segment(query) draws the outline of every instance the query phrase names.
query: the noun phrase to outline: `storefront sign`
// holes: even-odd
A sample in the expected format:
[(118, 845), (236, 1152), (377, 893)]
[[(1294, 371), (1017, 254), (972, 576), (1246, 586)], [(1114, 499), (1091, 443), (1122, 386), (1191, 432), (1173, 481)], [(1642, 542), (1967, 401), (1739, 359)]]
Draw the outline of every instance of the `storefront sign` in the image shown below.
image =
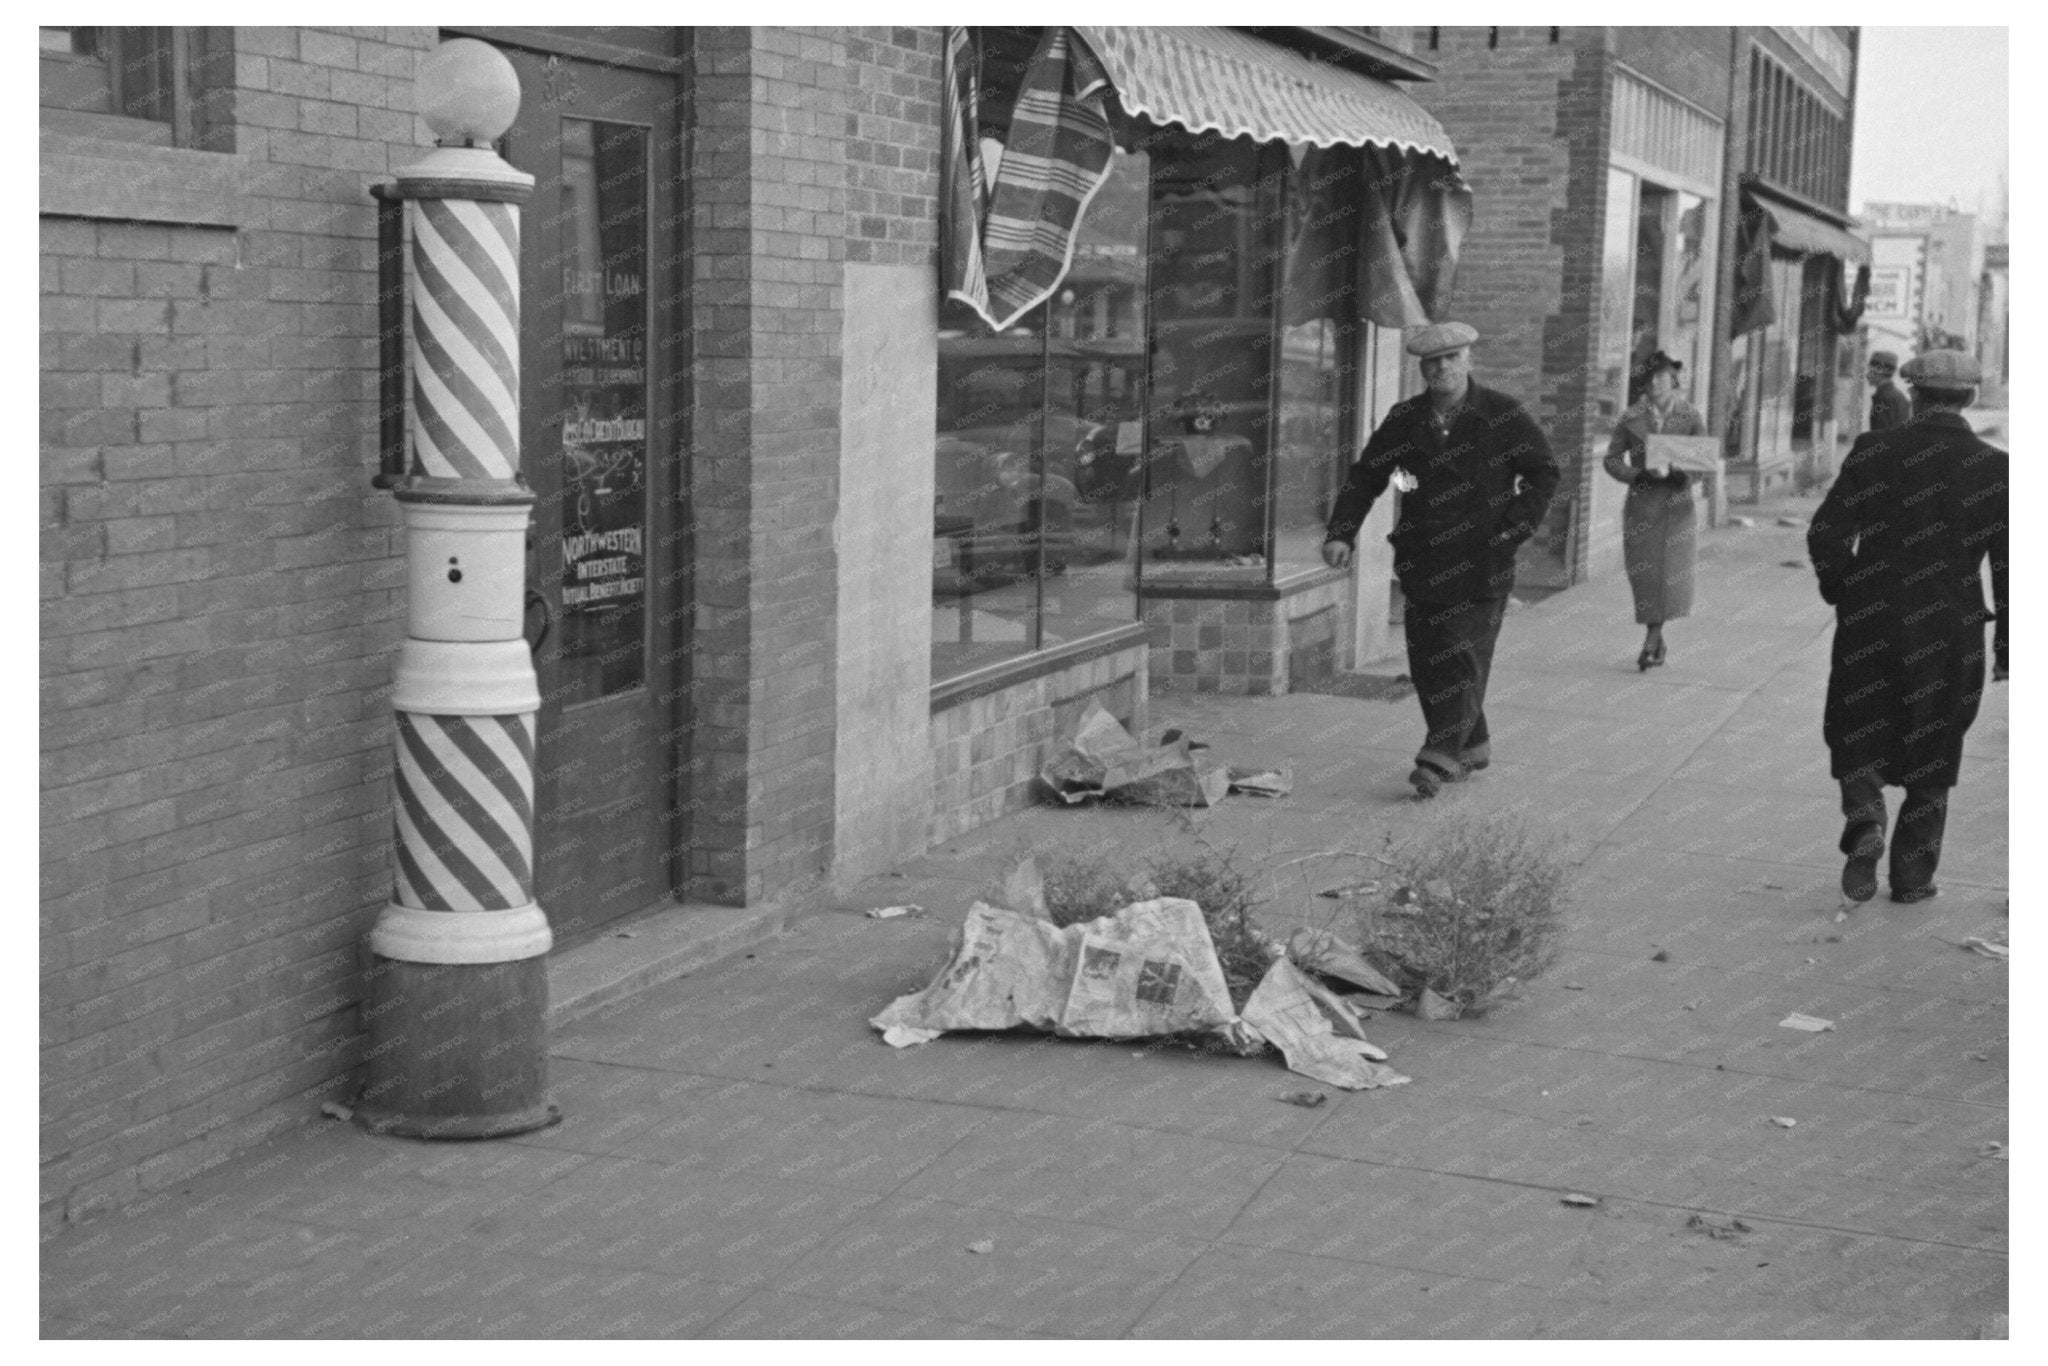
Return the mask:
[(584, 677), (574, 694), (608, 696), (640, 684), (643, 677), (647, 595), (646, 536), (648, 464), (647, 220), (646, 131), (636, 126), (564, 118), (563, 222), (565, 257), (559, 278), (563, 321), (559, 343), (562, 528), (560, 605), (564, 618), (563, 653)]

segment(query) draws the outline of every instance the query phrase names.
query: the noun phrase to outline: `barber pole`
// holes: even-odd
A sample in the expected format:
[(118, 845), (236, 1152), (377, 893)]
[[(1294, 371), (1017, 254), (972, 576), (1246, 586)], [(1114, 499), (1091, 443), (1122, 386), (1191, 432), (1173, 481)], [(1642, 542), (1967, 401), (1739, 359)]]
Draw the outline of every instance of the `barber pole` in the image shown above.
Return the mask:
[(407, 529), (409, 626), (397, 668), (393, 897), (372, 931), (366, 1074), (355, 1117), (374, 1131), (443, 1138), (477, 1138), (521, 1132), (555, 1122), (560, 1112), (545, 1099), (548, 920), (534, 898), (534, 771), (538, 686), (524, 634), (525, 536), (535, 496), (519, 479), (519, 210), (535, 183), (499, 158), (489, 145), (510, 126), (518, 105), (517, 77), (504, 57), (482, 42), (458, 38), (424, 59), (417, 78), (422, 111), (440, 144), (396, 179), (412, 241), (406, 267), (409, 324), (411, 469), (396, 491)]

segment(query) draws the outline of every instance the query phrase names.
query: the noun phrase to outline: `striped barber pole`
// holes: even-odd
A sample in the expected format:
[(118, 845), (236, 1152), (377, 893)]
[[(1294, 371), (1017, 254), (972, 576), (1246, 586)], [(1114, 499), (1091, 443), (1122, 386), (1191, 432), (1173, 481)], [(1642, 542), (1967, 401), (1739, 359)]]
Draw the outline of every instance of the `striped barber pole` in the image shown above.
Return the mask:
[(512, 479), (519, 464), (519, 209), (515, 204), (464, 199), (408, 199), (412, 225), (413, 318), (412, 347), (414, 449), (420, 474), (443, 478)]
[(477, 911), (518, 909), (533, 903), (534, 714), (486, 716), (398, 714), (395, 900), (401, 905), (422, 910)]

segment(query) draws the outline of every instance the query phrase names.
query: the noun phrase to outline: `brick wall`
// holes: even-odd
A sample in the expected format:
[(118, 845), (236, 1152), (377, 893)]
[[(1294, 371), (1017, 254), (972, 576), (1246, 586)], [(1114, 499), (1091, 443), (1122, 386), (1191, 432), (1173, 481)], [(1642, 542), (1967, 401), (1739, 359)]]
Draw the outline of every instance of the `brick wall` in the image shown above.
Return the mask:
[(933, 787), (932, 843), (943, 842), (1039, 800), (1038, 771), (1064, 738), (1074, 734), (1090, 700), (1098, 700), (1135, 735), (1147, 725), (1147, 646), (1139, 644), (943, 707), (934, 713), (930, 733)]
[(701, 899), (740, 905), (824, 879), (832, 857), (834, 799), (837, 479), (847, 193), (847, 43), (837, 29), (697, 28), (693, 48), (697, 127), (691, 142), (695, 415), (690, 480), (696, 547), (689, 892)]
[(376, 461), (374, 208), (365, 191), (426, 142), (410, 113), (412, 68), (432, 29), (233, 29), (232, 141), (247, 174), (239, 227), (211, 228), (51, 217), (41, 220), (41, 816), (42, 1202), (46, 1218), (171, 1182), (314, 1111), (318, 1097), (341, 1089), (357, 1060), (357, 945), (388, 891), (388, 680), (402, 624), (398, 521), (389, 497), (369, 488)]
[(848, 28), (845, 38), (850, 83), (844, 94), (847, 171), (845, 260), (852, 262), (936, 266), (943, 29), (928, 27)]
[[(1523, 553), (1531, 582), (1541, 582), (1538, 556), (1562, 553), (1573, 497), (1584, 496), (1598, 464), (1591, 459), (1594, 440), (1604, 438), (1613, 416), (1599, 414), (1588, 382), (1597, 355), (1601, 236), (1605, 210), (1609, 73), (1603, 28), (1562, 28), (1555, 43), (1549, 27), (1438, 28), (1433, 51), (1427, 30), (1419, 31), (1416, 52), (1441, 66), (1439, 80), (1409, 87), (1410, 93), (1441, 121), (1456, 145), (1475, 198), (1474, 221), (1460, 260), (1452, 315), (1475, 325), (1484, 339), (1473, 355), (1477, 378), (1524, 401), (1543, 425), (1565, 472), (1545, 528)], [(1584, 563), (1562, 566), (1567, 582), (1579, 578)]]

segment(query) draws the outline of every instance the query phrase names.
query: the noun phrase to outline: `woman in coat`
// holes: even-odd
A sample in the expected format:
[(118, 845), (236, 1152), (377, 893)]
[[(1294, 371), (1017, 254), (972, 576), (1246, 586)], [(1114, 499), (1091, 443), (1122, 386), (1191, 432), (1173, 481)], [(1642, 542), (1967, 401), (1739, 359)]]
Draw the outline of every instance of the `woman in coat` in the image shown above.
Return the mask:
[(1702, 417), (1677, 393), (1682, 363), (1659, 350), (1645, 364), (1648, 372), (1645, 398), (1625, 412), (1612, 437), (1604, 465), (1611, 476), (1630, 485), (1623, 512), (1623, 534), (1626, 568), (1635, 603), (1635, 620), (1647, 630), (1637, 664), (1643, 670), (1666, 663), (1664, 623), (1690, 614), (1696, 553), (1695, 504), (1686, 472), (1667, 466), (1649, 467), (1646, 456), (1646, 437), (1653, 435), (1697, 436), (1707, 433)]

